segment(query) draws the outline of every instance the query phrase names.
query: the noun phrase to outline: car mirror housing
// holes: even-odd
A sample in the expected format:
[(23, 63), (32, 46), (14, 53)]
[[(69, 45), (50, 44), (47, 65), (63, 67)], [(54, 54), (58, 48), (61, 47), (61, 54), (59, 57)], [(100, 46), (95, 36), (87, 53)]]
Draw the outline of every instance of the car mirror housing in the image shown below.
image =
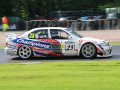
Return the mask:
[(72, 39), (72, 36), (69, 36), (68, 39)]

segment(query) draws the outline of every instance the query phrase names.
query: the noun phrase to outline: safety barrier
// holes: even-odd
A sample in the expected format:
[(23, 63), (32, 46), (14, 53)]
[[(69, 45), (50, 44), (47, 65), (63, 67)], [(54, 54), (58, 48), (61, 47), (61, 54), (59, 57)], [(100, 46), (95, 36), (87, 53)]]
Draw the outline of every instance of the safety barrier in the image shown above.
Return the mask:
[(103, 30), (108, 29), (106, 30), (111, 29), (120, 29), (120, 19), (102, 19), (100, 20), (83, 20), (85, 21), (77, 20), (70, 20), (64, 21), (50, 20), (35, 20), (27, 21), (26, 24), (26, 29), (28, 30), (33, 28), (42, 27), (66, 27), (73, 28), (75, 30)]

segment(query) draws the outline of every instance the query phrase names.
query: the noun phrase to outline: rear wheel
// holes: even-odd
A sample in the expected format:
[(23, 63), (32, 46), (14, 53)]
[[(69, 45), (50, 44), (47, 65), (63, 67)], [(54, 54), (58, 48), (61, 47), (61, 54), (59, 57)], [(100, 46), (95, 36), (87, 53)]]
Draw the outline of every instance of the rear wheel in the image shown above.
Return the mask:
[(97, 55), (97, 51), (95, 45), (94, 45), (91, 43), (87, 43), (82, 46), (80, 54), (85, 58), (95, 58)]
[(19, 57), (23, 59), (28, 59), (32, 57), (32, 50), (27, 46), (23, 46), (19, 48), (18, 53)]

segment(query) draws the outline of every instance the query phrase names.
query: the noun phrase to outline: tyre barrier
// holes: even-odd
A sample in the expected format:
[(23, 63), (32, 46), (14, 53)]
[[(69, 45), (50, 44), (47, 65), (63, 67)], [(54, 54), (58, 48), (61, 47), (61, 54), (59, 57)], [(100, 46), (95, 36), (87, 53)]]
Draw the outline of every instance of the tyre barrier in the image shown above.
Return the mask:
[(73, 28), (73, 29), (78, 31), (81, 30), (101, 30), (112, 29), (110, 30), (115, 29), (120, 29), (120, 19), (103, 19), (99, 20), (83, 20), (85, 21), (77, 20), (68, 20), (64, 21), (52, 20), (36, 20), (26, 21), (26, 29), (28, 30), (33, 28), (42, 27), (64, 27)]

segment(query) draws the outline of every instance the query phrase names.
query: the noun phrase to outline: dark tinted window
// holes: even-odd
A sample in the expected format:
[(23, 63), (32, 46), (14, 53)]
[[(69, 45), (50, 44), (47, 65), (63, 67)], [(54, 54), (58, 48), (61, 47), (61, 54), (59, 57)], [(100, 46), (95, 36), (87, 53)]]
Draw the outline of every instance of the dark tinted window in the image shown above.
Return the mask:
[(62, 30), (56, 29), (52, 29), (50, 30), (51, 38), (54, 39), (68, 39), (69, 34)]

